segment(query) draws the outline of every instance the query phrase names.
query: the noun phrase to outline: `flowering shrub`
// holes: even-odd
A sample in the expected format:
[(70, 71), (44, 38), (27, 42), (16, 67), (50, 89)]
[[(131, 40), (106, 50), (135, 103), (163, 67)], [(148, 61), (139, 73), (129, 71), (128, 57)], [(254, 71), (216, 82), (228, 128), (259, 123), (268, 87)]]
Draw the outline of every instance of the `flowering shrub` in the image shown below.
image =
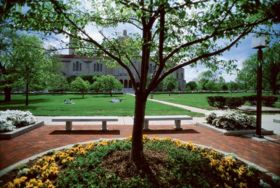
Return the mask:
[(217, 127), (220, 128), (228, 130), (245, 129), (254, 129), (256, 122), (255, 118), (239, 112), (235, 111), (223, 111), (225, 112), (218, 111), (214, 111), (207, 115), (206, 119), (209, 124)]
[(32, 113), (28, 111), (12, 110), (7, 110), (5, 111), (0, 111), (0, 132), (12, 131), (13, 130), (16, 128), (17, 128), (25, 126), (32, 124), (36, 122), (36, 118), (32, 115)]
[(0, 115), (0, 132), (5, 132), (14, 130), (14, 129), (17, 127), (13, 125), (12, 121), (7, 120), (7, 118), (5, 117), (1, 117)]

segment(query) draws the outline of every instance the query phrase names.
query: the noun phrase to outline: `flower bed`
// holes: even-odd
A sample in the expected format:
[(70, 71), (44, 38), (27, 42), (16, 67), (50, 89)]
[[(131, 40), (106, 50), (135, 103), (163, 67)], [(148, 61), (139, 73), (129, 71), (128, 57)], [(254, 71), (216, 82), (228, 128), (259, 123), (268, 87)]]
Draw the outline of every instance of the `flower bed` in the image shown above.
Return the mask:
[(106, 141), (107, 140), (81, 145), (77, 145), (67, 149), (51, 152), (29, 163), (23, 167), (13, 171), (1, 178), (4, 182), (0, 186), (7, 187), (107, 187), (205, 187), (257, 187), (268, 186), (275, 187), (279, 186), (279, 179), (274, 179), (254, 168), (247, 165), (231, 155), (224, 155), (213, 150), (199, 147), (191, 143), (182, 142), (178, 140), (151, 138), (144, 137), (144, 150), (146, 161), (143, 163), (143, 167), (139, 172), (129, 160), (129, 152), (131, 148), (131, 139)]
[(228, 130), (242, 130), (255, 129), (256, 121), (254, 117), (243, 114), (237, 111), (214, 111), (210, 113), (209, 113), (206, 118), (208, 124), (209, 124), (218, 128), (220, 128)]

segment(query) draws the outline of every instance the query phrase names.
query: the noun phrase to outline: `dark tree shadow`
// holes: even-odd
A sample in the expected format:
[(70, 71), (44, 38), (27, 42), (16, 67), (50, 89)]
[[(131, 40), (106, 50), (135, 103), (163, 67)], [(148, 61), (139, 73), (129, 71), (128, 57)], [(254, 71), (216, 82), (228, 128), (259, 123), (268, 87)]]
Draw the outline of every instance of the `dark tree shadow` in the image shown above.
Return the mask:
[(120, 130), (109, 130), (105, 131), (99, 130), (73, 130), (69, 131), (65, 130), (56, 130), (50, 133), (52, 135), (57, 135), (61, 134), (68, 135), (89, 135), (93, 134), (100, 135), (120, 135)]
[(154, 130), (150, 129), (148, 130), (143, 130), (143, 133), (146, 134), (194, 134), (192, 133), (198, 134), (199, 132), (195, 131), (197, 130), (189, 129), (176, 130), (174, 129), (175, 130), (165, 129), (160, 129)]
[[(25, 105), (25, 99), (13, 99), (15, 100), (11, 99), (13, 100), (7, 102), (5, 101), (0, 101), (0, 104), (9, 105)], [(34, 99), (30, 98), (29, 100), (29, 104), (43, 103), (44, 102), (50, 101), (50, 99)]]

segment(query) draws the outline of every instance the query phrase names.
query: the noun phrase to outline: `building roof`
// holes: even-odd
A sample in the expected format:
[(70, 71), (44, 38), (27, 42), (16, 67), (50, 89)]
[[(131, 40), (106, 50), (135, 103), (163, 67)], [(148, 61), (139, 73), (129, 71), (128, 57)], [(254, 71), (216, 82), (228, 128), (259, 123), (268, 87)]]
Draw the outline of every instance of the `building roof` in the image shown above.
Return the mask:
[(60, 54), (56, 56), (59, 58), (64, 58), (75, 59), (73, 58), (78, 59), (83, 59), (92, 60), (96, 58), (83, 56), (71, 54)]

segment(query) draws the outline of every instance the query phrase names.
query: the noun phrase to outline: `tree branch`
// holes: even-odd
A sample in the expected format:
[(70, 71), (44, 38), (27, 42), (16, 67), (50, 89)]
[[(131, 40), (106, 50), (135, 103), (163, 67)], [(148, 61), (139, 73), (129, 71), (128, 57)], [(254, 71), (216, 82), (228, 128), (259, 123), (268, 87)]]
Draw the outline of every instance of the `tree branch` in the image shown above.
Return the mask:
[(55, 10), (59, 14), (63, 14), (64, 16), (74, 27), (88, 38), (88, 42), (90, 42), (92, 43), (106, 54), (113, 59), (119, 63), (128, 73), (132, 82), (132, 84), (136, 89), (136, 82), (134, 77), (131, 71), (127, 65), (121, 61), (122, 60), (111, 53), (107, 50), (100, 44), (91, 37), (82, 29), (72, 20), (68, 17), (59, 5), (57, 1), (55, 0), (51, 0), (52, 4), (56, 7)]
[(184, 62), (170, 69), (160, 76), (160, 78), (152, 85), (151, 86), (149, 91), (150, 91), (154, 90), (157, 85), (167, 76), (173, 72), (179, 69), (184, 67), (185, 66), (195, 63), (200, 60), (203, 59), (205, 59), (213, 56), (218, 55), (229, 49), (237, 43), (240, 39), (246, 35), (251, 31), (252, 31), (253, 27), (248, 27), (250, 28), (245, 29), (239, 36), (228, 45), (223, 48), (220, 49), (213, 52), (212, 52), (205, 54), (201, 55), (186, 62)]

